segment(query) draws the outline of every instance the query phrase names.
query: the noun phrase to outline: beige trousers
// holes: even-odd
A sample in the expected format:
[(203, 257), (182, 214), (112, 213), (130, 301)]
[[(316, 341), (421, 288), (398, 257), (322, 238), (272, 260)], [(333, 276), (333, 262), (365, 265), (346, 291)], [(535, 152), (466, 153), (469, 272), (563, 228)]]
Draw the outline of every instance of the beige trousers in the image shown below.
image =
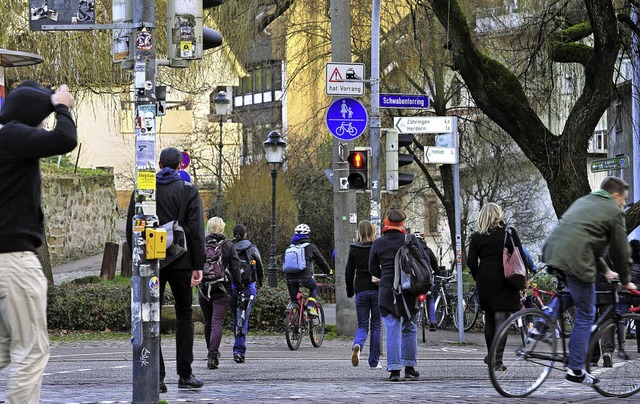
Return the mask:
[(47, 282), (36, 254), (29, 252), (14, 252), (10, 253), (0, 253), (0, 369), (9, 366), (9, 377), (5, 397), (5, 403), (35, 404), (39, 403), (43, 373), (49, 357), (49, 343), (46, 318)]

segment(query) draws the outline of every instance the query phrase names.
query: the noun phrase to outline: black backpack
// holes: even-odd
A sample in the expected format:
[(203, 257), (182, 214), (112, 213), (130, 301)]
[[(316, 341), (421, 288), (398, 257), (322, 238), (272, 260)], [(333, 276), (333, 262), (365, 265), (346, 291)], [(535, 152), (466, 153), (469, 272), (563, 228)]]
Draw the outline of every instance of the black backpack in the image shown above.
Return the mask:
[(407, 304), (405, 296), (411, 297), (415, 297), (421, 294), (426, 294), (431, 288), (433, 284), (433, 271), (427, 259), (421, 252), (419, 248), (412, 243), (412, 235), (406, 234), (404, 243), (398, 250), (395, 257), (394, 269), (395, 269), (393, 288), (395, 306), (401, 308), (399, 317), (411, 318), (411, 310), (409, 306), (413, 306), (413, 303)]
[(234, 247), (237, 251), (240, 262), (240, 271), (242, 283), (246, 286), (256, 281), (257, 277), (257, 273), (256, 264), (255, 260), (250, 256), (250, 251), (254, 244), (250, 244), (247, 248), (243, 249), (239, 249), (237, 244), (235, 244)]

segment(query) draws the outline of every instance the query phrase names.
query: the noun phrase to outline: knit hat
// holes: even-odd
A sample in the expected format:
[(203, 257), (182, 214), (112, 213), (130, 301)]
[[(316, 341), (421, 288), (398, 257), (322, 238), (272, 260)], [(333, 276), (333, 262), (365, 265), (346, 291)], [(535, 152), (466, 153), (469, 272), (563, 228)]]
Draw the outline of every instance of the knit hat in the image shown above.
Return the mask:
[(11, 91), (7, 96), (3, 107), (0, 111), (0, 124), (6, 124), (14, 120), (32, 127), (37, 127), (41, 122), (55, 110), (51, 100), (54, 91), (43, 87), (36, 82), (31, 80), (27, 80)]
[(166, 148), (161, 151), (160, 156), (160, 163), (165, 167), (176, 169), (182, 159), (182, 154), (178, 149), (174, 148)]

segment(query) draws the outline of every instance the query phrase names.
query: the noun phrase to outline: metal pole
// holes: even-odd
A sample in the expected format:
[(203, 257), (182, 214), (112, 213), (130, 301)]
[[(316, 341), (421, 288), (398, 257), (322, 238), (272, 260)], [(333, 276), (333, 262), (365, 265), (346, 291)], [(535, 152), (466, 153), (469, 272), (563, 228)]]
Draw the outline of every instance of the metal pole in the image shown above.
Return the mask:
[[(132, 336), (133, 356), (132, 360), (133, 382), (133, 403), (159, 403), (160, 323), (159, 275), (158, 259), (147, 259), (146, 253), (145, 230), (158, 224), (155, 196), (155, 172), (144, 164), (136, 164), (136, 187), (135, 191), (136, 209), (133, 226), (132, 264)], [(136, 140), (147, 142), (151, 134), (153, 144), (148, 149), (154, 153), (153, 162), (155, 162), (156, 124), (157, 109), (155, 91), (156, 81), (155, 0), (134, 0), (134, 22), (136, 27), (134, 59), (136, 76), (135, 85), (135, 98), (136, 115), (135, 128)], [(136, 162), (147, 162), (148, 156), (136, 154)]]
[(220, 129), (219, 144), (218, 143), (219, 151), (217, 170), (217, 187), (216, 210), (216, 214), (218, 217), (222, 217), (222, 161), (223, 139), (223, 117), (221, 114), (219, 125)]
[(460, 180), (459, 157), (459, 137), (458, 132), (457, 117), (452, 117), (452, 126), (456, 157), (456, 163), (453, 167), (455, 224), (456, 236), (455, 242), (456, 256), (457, 285), (458, 307), (458, 320), (459, 342), (464, 342), (464, 338), (463, 287), (462, 247), (461, 236), (460, 201)]
[(270, 253), (269, 264), (267, 269), (268, 273), (268, 281), (269, 287), (277, 288), (277, 277), (276, 254), (276, 243), (275, 239), (276, 227), (276, 184), (277, 170), (271, 170), (272, 184), (272, 198), (271, 221), (271, 230)]
[[(633, 202), (640, 201), (640, 106), (640, 92), (638, 87), (640, 86), (640, 48), (638, 36), (635, 32), (632, 32), (632, 47), (631, 64), (632, 68), (631, 103), (632, 146), (633, 158)], [(637, 6), (631, 3), (631, 14), (633, 22), (637, 25), (640, 19)], [(632, 239), (640, 239), (640, 227), (637, 227), (632, 233)]]
[(378, 234), (380, 234), (381, 212), (381, 202), (379, 181), (380, 175), (380, 167), (379, 163), (381, 131), (381, 121), (379, 104), (380, 82), (380, 59), (379, 55), (380, 51), (380, 0), (373, 0), (372, 10), (371, 43), (371, 104), (370, 127), (371, 161), (371, 201), (370, 214), (371, 222), (375, 225)]
[[(340, 178), (347, 178), (349, 174), (347, 157), (353, 146), (353, 141), (343, 141), (333, 136), (333, 162), (332, 166), (334, 215), (333, 219), (334, 229), (335, 267), (336, 315), (340, 320), (336, 326), (337, 335), (354, 335), (357, 325), (354, 301), (346, 296), (346, 289), (345, 270), (349, 249), (349, 245), (355, 234), (356, 224), (346, 219), (357, 214), (356, 196), (355, 192), (340, 190)], [(342, 0), (331, 0), (331, 49), (333, 62), (351, 62), (351, 42), (345, 38), (351, 38), (350, 27), (350, 2)], [(340, 97), (332, 97), (334, 101)]]

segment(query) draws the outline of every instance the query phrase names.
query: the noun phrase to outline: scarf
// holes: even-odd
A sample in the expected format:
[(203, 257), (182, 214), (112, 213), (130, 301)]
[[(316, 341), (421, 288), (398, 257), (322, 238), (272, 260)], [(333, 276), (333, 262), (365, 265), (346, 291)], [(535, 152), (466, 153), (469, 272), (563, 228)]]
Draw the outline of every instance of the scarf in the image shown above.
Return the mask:
[(298, 241), (303, 240), (309, 241), (309, 236), (304, 234), (294, 234), (293, 239), (292, 237), (291, 243), (294, 244)]
[(395, 230), (399, 231), (404, 234), (408, 233), (404, 227), (404, 222), (393, 222), (389, 221), (389, 219), (385, 217), (384, 221), (384, 225), (381, 231), (383, 233), (390, 230)]

